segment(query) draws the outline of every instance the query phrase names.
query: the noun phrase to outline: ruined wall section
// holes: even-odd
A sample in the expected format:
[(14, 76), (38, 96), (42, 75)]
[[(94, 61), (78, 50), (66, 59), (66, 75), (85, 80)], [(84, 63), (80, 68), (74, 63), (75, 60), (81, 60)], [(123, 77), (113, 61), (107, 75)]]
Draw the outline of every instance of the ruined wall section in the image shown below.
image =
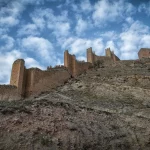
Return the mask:
[(87, 49), (87, 62), (94, 64), (92, 63), (94, 63), (94, 59), (95, 57), (93, 51), (92, 53), (92, 48), (91, 47)]
[(76, 74), (77, 75), (83, 74), (82, 73), (87, 71), (91, 65), (92, 64), (88, 62), (76, 61), (77, 65)]
[(19, 100), (21, 98), (18, 94), (18, 91), (16, 86), (6, 85), (0, 85), (0, 101), (7, 100), (8, 101), (15, 100)]
[(113, 57), (112, 50), (111, 52), (110, 48), (107, 48), (105, 51), (105, 56), (107, 57), (111, 57), (112, 58)]
[(107, 57), (111, 58), (114, 62), (121, 60), (114, 54), (114, 51), (111, 51), (110, 48), (108, 48), (105, 50), (106, 56)]
[(26, 80), (26, 88), (25, 92), (26, 96), (41, 94), (39, 93), (43, 92), (50, 91), (58, 86), (63, 85), (71, 76), (68, 72), (67, 70), (63, 69), (56, 69), (49, 71), (43, 71), (37, 68), (30, 68), (32, 69), (27, 69)]
[(68, 70), (73, 77), (74, 77), (86, 71), (87, 69), (88, 71), (88, 69), (91, 64), (90, 62), (85, 62), (77, 61), (75, 55), (71, 55), (67, 52), (69, 51), (67, 49), (64, 54), (64, 65)]
[(150, 49), (148, 48), (141, 48), (138, 53), (139, 59), (146, 58), (150, 58)]
[(107, 62), (112, 62), (112, 60), (116, 59), (112, 57), (115, 57), (115, 55), (112, 55), (111, 51), (106, 51), (106, 56), (97, 56), (92, 50), (92, 48), (88, 48), (90, 49), (87, 49), (87, 62), (94, 64), (94, 62), (99, 61), (97, 60), (101, 60)]
[(18, 93), (21, 97), (24, 96), (25, 84), (25, 67), (24, 65), (25, 63), (23, 59), (19, 59), (15, 61), (12, 66), (12, 70), (11, 74), (10, 85), (16, 86), (17, 88)]
[(119, 61), (121, 60), (114, 54), (113, 56), (113, 60), (114, 62)]
[(91, 47), (87, 49), (87, 62), (94, 64), (95, 61), (96, 63), (96, 61), (101, 59), (101, 56), (94, 55), (96, 54), (93, 52)]
[(34, 95), (41, 93), (41, 92), (50, 91), (58, 86), (62, 85), (63, 84), (72, 76), (74, 77), (84, 72), (89, 69), (89, 68), (95, 61), (100, 60), (104, 60), (105, 62), (109, 62), (113, 60), (117, 60), (118, 59), (110, 49), (106, 51), (106, 56), (100, 56), (94, 55), (96, 54), (92, 52), (92, 48), (88, 48), (90, 49), (87, 49), (87, 61), (89, 62), (77, 61), (75, 55), (70, 55), (67, 50), (64, 53), (64, 67), (58, 66), (54, 68), (50, 67), (45, 71), (43, 71), (37, 68), (33, 68), (27, 69), (25, 67), (25, 63), (23, 59), (19, 59), (14, 62), (12, 66), (11, 78), (10, 82), (10, 86), (1, 86), (0, 89), (0, 98), (3, 99), (12, 99), (17, 100), (15, 99), (20, 99), (27, 96)]
[(76, 73), (76, 66), (77, 68), (76, 63), (76, 59), (74, 55), (70, 55), (68, 52), (68, 51), (67, 49), (64, 53), (64, 65), (68, 70), (70, 74), (74, 76)]

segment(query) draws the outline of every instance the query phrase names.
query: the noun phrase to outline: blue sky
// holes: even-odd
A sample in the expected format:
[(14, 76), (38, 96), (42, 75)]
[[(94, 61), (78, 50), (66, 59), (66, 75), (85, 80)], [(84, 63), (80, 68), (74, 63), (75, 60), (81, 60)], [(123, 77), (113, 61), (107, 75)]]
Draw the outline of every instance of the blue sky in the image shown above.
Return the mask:
[(63, 64), (63, 56), (64, 50), (68, 49), (71, 54), (75, 54), (78, 60), (86, 60), (86, 48), (92, 47), (97, 55), (104, 55), (104, 50), (109, 47), (115, 52), (120, 59), (138, 59), (137, 53), (141, 47), (146, 47), (150, 48), (150, 0), (0, 0), (0, 84), (9, 83), (11, 68), (13, 61), (19, 58), (23, 58), (25, 60), (27, 68), (32, 67), (37, 67), (43, 69), (50, 65), (54, 66), (58, 64)]

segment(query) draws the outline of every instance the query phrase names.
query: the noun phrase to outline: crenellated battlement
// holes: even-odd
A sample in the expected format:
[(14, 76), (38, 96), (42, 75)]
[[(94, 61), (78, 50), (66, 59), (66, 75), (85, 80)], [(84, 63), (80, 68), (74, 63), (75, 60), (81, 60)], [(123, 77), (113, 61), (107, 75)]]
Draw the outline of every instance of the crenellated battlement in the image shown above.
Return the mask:
[[(69, 78), (77, 76), (88, 70), (97, 60), (109, 61), (112, 63), (119, 60), (119, 59), (110, 49), (106, 49), (106, 56), (97, 56), (92, 50), (92, 48), (88, 48), (90, 49), (87, 49), (87, 62), (77, 60), (75, 55), (70, 55), (67, 49), (64, 53), (64, 66), (60, 65), (53, 67), (49, 66), (48, 65), (47, 70), (42, 70), (38, 68), (32, 68), (26, 69), (25, 65), (25, 61), (22, 59), (18, 59), (13, 63), (12, 68), (10, 83), (11, 87), (12, 86), (16, 88), (10, 88), (10, 86), (7, 88), (1, 88), (4, 86), (1, 86), (0, 96), (1, 100), (10, 100), (13, 98), (15, 100), (20, 99), (24, 97), (32, 96), (40, 94), (41, 92), (45, 92), (50, 91), (58, 86), (63, 85)], [(1, 90), (2, 91), (4, 92), (2, 94)], [(11, 97), (12, 94), (12, 98)]]

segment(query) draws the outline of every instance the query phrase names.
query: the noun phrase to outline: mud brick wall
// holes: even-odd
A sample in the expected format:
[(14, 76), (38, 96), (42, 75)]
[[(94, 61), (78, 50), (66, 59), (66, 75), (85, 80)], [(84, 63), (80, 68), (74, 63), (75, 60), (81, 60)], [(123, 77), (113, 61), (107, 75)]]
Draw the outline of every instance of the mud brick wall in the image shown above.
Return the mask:
[(42, 92), (50, 91), (58, 86), (63, 85), (71, 76), (68, 72), (68, 71), (64, 69), (63, 71), (62, 69), (47, 71), (43, 71), (37, 68), (36, 69), (32, 68), (34, 69), (27, 69), (26, 72), (26, 78), (25, 95), (27, 96), (40, 94)]
[(16, 86), (6, 85), (0, 85), (0, 98), (1, 102), (3, 100), (11, 101), (12, 100), (17, 100), (21, 99), (21, 95), (18, 95), (17, 87)]
[(85, 62), (76, 61), (77, 65), (76, 71), (76, 75), (79, 75), (88, 70), (91, 65), (91, 63)]
[(25, 79), (25, 67), (24, 65), (25, 63), (23, 59), (19, 59), (15, 61), (12, 66), (11, 77), (10, 81), (10, 85), (13, 85), (17, 87), (18, 91), (19, 94), (24, 95), (24, 92), (25, 88), (24, 90), (25, 85), (24, 87)]
[(77, 66), (75, 55), (71, 55), (67, 52), (69, 51), (67, 49), (64, 53), (64, 66), (68, 68), (69, 73), (73, 76), (76, 74), (76, 70)]
[(114, 52), (109, 49), (111, 48), (107, 48), (105, 51), (106, 55), (106, 57), (110, 57), (114, 62), (121, 60), (114, 54)]
[(64, 54), (64, 66), (67, 67), (68, 70), (73, 77), (74, 77), (84, 72), (90, 68), (88, 67), (92, 64), (89, 62), (87, 62), (77, 61), (75, 55), (70, 55), (67, 50), (66, 50)]
[(87, 49), (87, 62), (92, 63), (93, 65), (94, 61), (94, 55), (92, 51), (92, 48), (88, 48), (90, 49)]
[(139, 52), (138, 53), (139, 59), (146, 58), (150, 58), (150, 49), (146, 48), (141, 48)]
[(93, 64), (95, 64), (93, 63), (99, 60), (102, 60), (108, 62), (112, 61), (111, 62), (113, 61), (111, 60), (116, 61), (120, 60), (119, 59), (112, 51), (109, 50), (111, 49), (106, 49), (106, 56), (98, 56), (94, 54), (96, 53), (93, 53), (92, 48), (88, 48), (90, 49), (87, 49), (87, 62), (89, 62)]
[(109, 50), (111, 49), (107, 49), (106, 56), (99, 56), (95, 55), (92, 51), (92, 48), (88, 48), (90, 49), (87, 49), (87, 62), (79, 61), (77, 61), (75, 55), (70, 55), (67, 50), (64, 53), (64, 66), (62, 67), (49, 68), (49, 69), (44, 71), (37, 68), (33, 68), (27, 69), (25, 67), (25, 63), (23, 59), (19, 59), (14, 62), (12, 66), (12, 69), (10, 82), (10, 86), (1, 86), (0, 93), (0, 97), (3, 101), (3, 99), (8, 99), (8, 100), (12, 99), (16, 100), (22, 97), (27, 97), (31, 95), (36, 95), (41, 93), (42, 92), (50, 91), (58, 86), (63, 85), (70, 77), (74, 77), (81, 74), (87, 70), (88, 70), (91, 65), (94, 64), (95, 61), (100, 60), (105, 60), (103, 61), (107, 62), (120, 59)]
[(115, 62), (120, 60), (114, 53), (113, 56), (113, 61)]

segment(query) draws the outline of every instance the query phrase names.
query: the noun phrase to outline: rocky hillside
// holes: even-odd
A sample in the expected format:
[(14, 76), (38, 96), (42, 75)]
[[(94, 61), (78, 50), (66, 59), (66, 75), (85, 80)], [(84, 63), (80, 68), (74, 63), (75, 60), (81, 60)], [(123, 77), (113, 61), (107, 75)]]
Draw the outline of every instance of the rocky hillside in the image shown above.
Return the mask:
[(89, 71), (75, 78), (70, 79), (69, 81), (62, 86), (50, 92), (44, 93), (36, 97), (23, 100), (10, 102), (2, 101), (0, 103), (0, 150), (127, 150), (150, 150), (150, 69), (149, 60), (142, 60), (140, 61), (122, 61), (115, 64), (106, 64), (103, 62), (99, 62), (95, 63), (95, 67), (90, 69)]

